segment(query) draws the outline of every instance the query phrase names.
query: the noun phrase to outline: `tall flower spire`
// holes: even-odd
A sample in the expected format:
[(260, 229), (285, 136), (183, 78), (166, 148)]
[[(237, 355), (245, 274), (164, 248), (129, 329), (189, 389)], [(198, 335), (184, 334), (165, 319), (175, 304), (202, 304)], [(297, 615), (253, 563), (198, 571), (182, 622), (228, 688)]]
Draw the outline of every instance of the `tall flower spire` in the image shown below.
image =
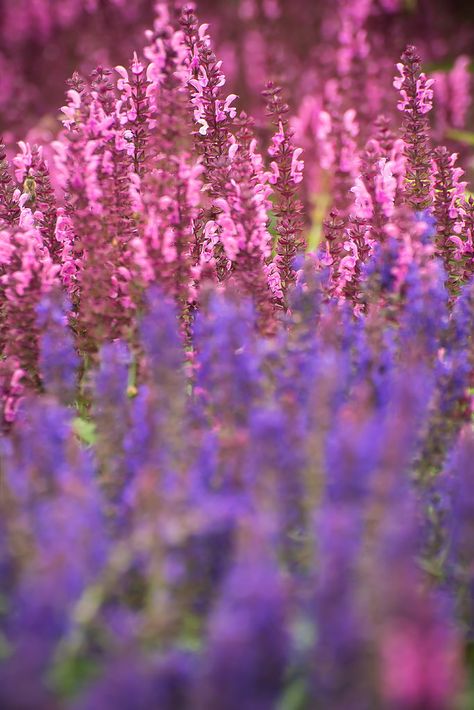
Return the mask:
[(296, 276), (294, 265), (294, 259), (296, 255), (304, 246), (304, 241), (302, 236), (303, 224), (302, 214), (303, 206), (298, 196), (298, 186), (303, 180), (304, 163), (301, 157), (302, 149), (294, 146), (293, 139), (293, 132), (290, 127), (287, 115), (289, 108), (283, 101), (281, 87), (276, 86), (273, 82), (269, 82), (264, 92), (267, 105), (267, 112), (277, 130), (273, 136), (271, 145), (268, 151), (272, 159), (270, 166), (272, 171), (269, 180), (272, 185), (277, 196), (274, 209), (277, 219), (276, 231), (278, 236), (277, 241), (275, 263), (280, 275), (282, 291), (285, 300), (289, 288), (295, 282)]
[(431, 192), (430, 169), (429, 123), (427, 115), (432, 108), (433, 91), (431, 87), (434, 83), (434, 79), (428, 79), (421, 69), (421, 60), (414, 46), (408, 45), (399, 62), (397, 68), (401, 75), (394, 78), (394, 85), (400, 92), (400, 99), (398, 103), (398, 108), (404, 115), (402, 127), (402, 133), (405, 143), (404, 151), (407, 161), (407, 169), (405, 179), (405, 201), (416, 210), (423, 210), (430, 206), (432, 201)]
[(0, 227), (2, 223), (10, 226), (14, 224), (19, 220), (20, 212), (19, 202), (20, 192), (15, 186), (10, 172), (10, 168), (6, 153), (6, 148), (2, 138), (0, 138)]
[(443, 260), (448, 278), (448, 287), (451, 293), (458, 292), (463, 272), (459, 246), (460, 236), (464, 231), (462, 204), (467, 183), (459, 179), (463, 176), (463, 169), (456, 165), (457, 155), (451, 153), (443, 146), (435, 149), (434, 154), (434, 203), (433, 210), (436, 221), (436, 252)]

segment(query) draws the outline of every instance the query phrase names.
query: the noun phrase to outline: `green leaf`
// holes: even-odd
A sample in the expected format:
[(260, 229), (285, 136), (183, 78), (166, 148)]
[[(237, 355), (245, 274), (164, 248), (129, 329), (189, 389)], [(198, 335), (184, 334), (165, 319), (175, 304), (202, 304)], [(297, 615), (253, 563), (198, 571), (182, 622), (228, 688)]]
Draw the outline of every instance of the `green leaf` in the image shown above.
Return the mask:
[(182, 630), (179, 642), (180, 648), (197, 652), (202, 650), (202, 620), (195, 614), (186, 614), (183, 619)]
[(294, 644), (301, 651), (305, 651), (311, 648), (315, 642), (316, 632), (314, 624), (311, 620), (301, 617), (293, 622), (291, 630)]
[(425, 559), (427, 558), (419, 560), (420, 566), (430, 575), (435, 578), (440, 580), (444, 578), (443, 559)]
[(459, 142), (467, 145), (474, 146), (474, 132), (465, 131), (456, 129), (448, 129), (446, 133), (447, 137), (448, 137)]
[(91, 446), (96, 443), (97, 437), (96, 432), (95, 423), (89, 420), (87, 420), (81, 417), (77, 417), (73, 419), (72, 427), (74, 432), (79, 439), (87, 445)]
[(286, 687), (280, 700), (277, 706), (277, 710), (305, 710), (309, 707), (308, 688), (306, 680), (300, 677), (295, 679)]
[(130, 399), (137, 395), (137, 362), (135, 357), (130, 364), (128, 374), (127, 395)]
[(49, 684), (61, 697), (68, 698), (76, 695), (81, 688), (86, 685), (93, 679), (98, 676), (99, 671), (97, 662), (86, 657), (82, 656), (68, 656), (66, 655), (54, 665), (49, 674)]
[(12, 649), (8, 640), (6, 636), (2, 633), (0, 633), (0, 661), (7, 659), (12, 653)]

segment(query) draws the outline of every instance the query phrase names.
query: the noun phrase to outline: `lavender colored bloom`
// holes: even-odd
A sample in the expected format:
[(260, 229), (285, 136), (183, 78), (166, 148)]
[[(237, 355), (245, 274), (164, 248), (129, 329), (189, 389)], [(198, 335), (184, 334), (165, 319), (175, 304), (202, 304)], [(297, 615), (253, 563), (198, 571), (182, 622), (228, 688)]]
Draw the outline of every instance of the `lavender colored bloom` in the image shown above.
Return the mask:
[(365, 394), (363, 386), (358, 392), (356, 391), (341, 410), (327, 438), (326, 461), (327, 478), (326, 483), (326, 494), (329, 501), (335, 504), (346, 502), (358, 507), (362, 507), (370, 489), (371, 478), (379, 458), (383, 440), (383, 434), (380, 428), (380, 414), (376, 412), (364, 411), (368, 404), (365, 400)]
[(286, 332), (280, 333), (277, 343), (276, 356), (279, 369), (277, 376), (279, 395), (283, 397), (291, 397), (304, 409), (307, 405), (307, 401), (311, 388), (310, 384), (316, 376), (319, 352), (321, 347), (320, 339), (317, 334), (323, 312), (323, 294), (329, 274), (320, 275), (316, 272), (312, 263), (299, 257), (294, 264), (294, 269), (300, 273), (299, 278), (295, 287), (289, 294), (289, 304), (290, 312), (285, 318), (288, 326)]
[(196, 348), (196, 381), (195, 392), (201, 420), (217, 434), (219, 452), (215, 478), (211, 483), (211, 487), (234, 494), (242, 491), (244, 484), (245, 449), (248, 441), (249, 418), (252, 406), (262, 395), (262, 381), (259, 353), (256, 346), (255, 333), (252, 327), (254, 316), (251, 304), (247, 302), (237, 304), (228, 299), (217, 296), (211, 299), (207, 313), (199, 315), (196, 322), (194, 343)]
[(376, 244), (372, 256), (362, 267), (362, 273), (363, 289), (366, 300), (376, 300), (382, 296), (382, 298), (394, 291), (395, 283), (395, 278), (394, 267), (398, 253), (398, 246), (395, 238), (389, 238), (382, 244)]
[(379, 639), (381, 694), (388, 706), (421, 707), (433, 710), (448, 710), (460, 686), (460, 638), (446, 607), (430, 590), (420, 584), (419, 571), (416, 565), (416, 555), (420, 548), (420, 529), (416, 500), (407, 486), (398, 488), (397, 496), (383, 521), (377, 570), (382, 582), (377, 590), (380, 600), (383, 617)]
[(124, 457), (124, 441), (129, 421), (130, 404), (127, 394), (130, 360), (130, 352), (126, 344), (120, 341), (105, 344), (100, 352), (101, 362), (100, 367), (95, 375), (94, 381), (93, 420), (97, 428), (97, 453), (102, 469), (102, 481), (111, 501), (118, 504), (127, 478)]
[(447, 566), (448, 581), (460, 591), (459, 604), (461, 613), (468, 626), (470, 639), (474, 632), (474, 583), (472, 549), (474, 534), (473, 516), (474, 502), (472, 483), (474, 443), (474, 438), (470, 430), (467, 426), (461, 433), (450, 455), (439, 490), (444, 495), (446, 524), (446, 538), (448, 547)]
[(316, 632), (313, 683), (314, 702), (321, 702), (327, 707), (365, 708), (370, 706), (370, 688), (365, 687), (367, 680), (368, 654), (367, 641), (371, 632), (357, 601), (359, 596), (357, 563), (361, 550), (362, 523), (360, 511), (349, 504), (326, 502), (317, 517), (316, 538), (318, 553), (315, 598)]
[(166, 298), (156, 288), (148, 292), (147, 311), (140, 325), (140, 339), (144, 354), (138, 375), (144, 382), (140, 386), (130, 405), (130, 419), (124, 433), (123, 445), (125, 453), (127, 476), (125, 496), (128, 506), (134, 507), (140, 496), (140, 490), (147, 488), (164, 499), (173, 495), (186, 497), (187, 493), (184, 477), (187, 456), (182, 444), (186, 434), (188, 419), (186, 395), (186, 374), (184, 364), (184, 345), (180, 333), (176, 307), (172, 301)]
[(428, 208), (424, 210), (418, 211), (415, 212), (415, 221), (421, 223), (424, 228), (422, 233), (420, 236), (421, 241), (425, 243), (432, 241), (432, 240), (436, 233), (436, 219)]
[(447, 452), (453, 443), (462, 426), (470, 420), (471, 412), (468, 391), (472, 375), (471, 359), (468, 354), (470, 346), (470, 324), (472, 317), (470, 306), (470, 289), (466, 287), (459, 299), (451, 317), (444, 327), (434, 344), (438, 349), (435, 365), (436, 388), (434, 394), (433, 411), (426, 433), (420, 471), (425, 478), (440, 471)]
[[(151, 485), (149, 492), (159, 494), (164, 499), (174, 493), (186, 495), (182, 471), (183, 452), (180, 446), (184, 432), (184, 421), (176, 416), (172, 400), (163, 398), (164, 391), (160, 388), (142, 385), (138, 394), (130, 405), (130, 424), (124, 432), (122, 443), (124, 450), (124, 460), (122, 464), (126, 473), (125, 487), (123, 493), (126, 504), (132, 507), (136, 504), (142, 488)], [(170, 370), (170, 376), (177, 374)]]
[(419, 347), (422, 355), (431, 358), (436, 355), (440, 346), (440, 341), (447, 326), (448, 320), (447, 302), (449, 297), (444, 284), (444, 273), (441, 264), (434, 262), (429, 270), (423, 270), (413, 264), (410, 266), (406, 280), (406, 303), (401, 319), (401, 334), (402, 348), (409, 350), (414, 349), (414, 353)]
[(237, 425), (245, 422), (247, 409), (250, 403), (257, 398), (260, 390), (258, 356), (255, 351), (253, 327), (254, 315), (250, 301), (238, 304), (217, 295), (211, 298), (207, 314), (199, 314), (196, 321), (194, 342), (197, 352), (196, 364), (197, 368), (196, 387), (199, 394), (204, 394), (204, 401), (211, 414), (220, 410), (226, 412), (226, 417)]
[(193, 706), (193, 688), (196, 662), (192, 655), (184, 652), (172, 652), (165, 656), (152, 661), (140, 656), (138, 650), (133, 657), (119, 659), (109, 665), (103, 677), (73, 705), (74, 710), (151, 710), (156, 707), (162, 710), (190, 710)]
[(267, 554), (257, 536), (249, 532), (249, 539), (243, 542), (243, 547), (225, 584), (219, 601), (210, 619), (208, 645), (203, 662), (202, 680), (198, 693), (197, 707), (208, 710), (216, 710), (224, 705), (230, 710), (236, 710), (244, 707), (250, 710), (269, 710), (274, 707), (281, 691), (287, 657), (288, 641), (285, 618), (286, 614), (284, 594), (281, 579), (273, 561)]
[(316, 519), (315, 542), (317, 554), (315, 603), (316, 621), (316, 637), (314, 687), (314, 696), (328, 707), (369, 708), (373, 700), (373, 689), (368, 682), (370, 623), (365, 617), (359, 588), (365, 526), (371, 500), (370, 493), (375, 484), (374, 477), (381, 460), (383, 441), (383, 420), (377, 412), (371, 412), (364, 398), (364, 389), (362, 385), (340, 410), (334, 426), (328, 434), (325, 473), (325, 489), (320, 509), (315, 512)]
[(193, 613), (206, 614), (215, 602), (216, 592), (220, 587), (231, 566), (235, 542), (237, 522), (240, 514), (245, 514), (245, 510), (239, 509), (232, 499), (216, 500), (210, 500), (202, 504), (202, 511), (206, 516), (206, 521), (198, 532), (190, 536), (184, 547), (182, 556), (186, 572), (186, 581), (190, 588), (190, 608)]
[[(467, 53), (474, 37), (465, 7), (461, 29), (453, 3), (431, 2), (429, 23), (422, 22), (427, 4), (389, 0), (338, 0), (337, 4), (302, 0), (197, 0), (184, 8), (183, 0), (20, 0), (0, 4), (0, 111), (9, 145), (19, 137), (19, 151), (0, 142), (0, 708), (103, 710), (295, 710), (300, 708), (450, 710), (469, 698), (474, 614), (472, 455), (474, 272), (474, 200), (468, 196), (470, 141), (448, 126), (465, 127), (470, 102)], [(403, 54), (394, 94), (390, 86), (397, 46), (408, 40), (418, 42), (428, 67), (463, 53), (452, 71), (438, 70), (435, 90), (412, 44)], [(62, 76), (77, 59), (88, 75), (74, 74), (67, 84), (60, 131), (54, 127)], [(435, 144), (443, 137), (458, 145), (459, 156)], [(237, 98), (254, 114), (238, 113)], [(152, 28), (139, 39), (153, 11)]]
[(70, 470), (70, 464), (68, 448), (72, 437), (70, 412), (50, 399), (31, 399), (23, 403), (18, 424), (11, 439), (4, 438), (0, 442), (3, 454), (3, 467), (6, 481), (25, 507), (46, 495), (55, 493), (67, 480)]
[(43, 299), (37, 308), (38, 320), (38, 326), (41, 332), (40, 341), (39, 369), (42, 382), (46, 391), (54, 395), (61, 403), (70, 404), (74, 401), (76, 390), (77, 371), (79, 364), (79, 358), (75, 350), (72, 335), (67, 326), (67, 313), (69, 309), (69, 305), (67, 301), (62, 302), (58, 293)]
[(154, 287), (148, 290), (146, 304), (147, 308), (146, 313), (141, 322), (140, 331), (140, 341), (146, 357), (146, 364), (149, 371), (149, 376), (154, 385), (159, 389), (172, 385), (179, 376), (184, 364), (183, 351), (183, 345), (179, 330), (178, 312), (173, 302), (162, 294), (158, 288)]
[(301, 540), (305, 538), (307, 507), (305, 503), (305, 483), (303, 475), (308, 459), (305, 450), (305, 441), (301, 418), (279, 407), (256, 408), (250, 420), (250, 438), (246, 466), (246, 493), (255, 508), (270, 516), (275, 516), (279, 532), (277, 536), (281, 557), (294, 566), (301, 555)]
[[(56, 701), (47, 689), (46, 674), (53, 660), (56, 646), (72, 627), (72, 610), (87, 586), (94, 583), (102, 569), (108, 546), (102, 509), (103, 500), (95, 483), (89, 459), (73, 441), (69, 412), (51, 399), (43, 398), (28, 402), (15, 427), (15, 433), (10, 441), (2, 441), (5, 484), (2, 493), (2, 505), (9, 499), (12, 512), (4, 511), (9, 544), (13, 550), (18, 545), (20, 529), (25, 556), (18, 558), (14, 579), (8, 598), (9, 612), (4, 624), (4, 641), (9, 651), (0, 674), (5, 707), (14, 707), (14, 684), (21, 670), (25, 681), (16, 699), (20, 707), (33, 707), (33, 698), (38, 698), (38, 707), (52, 707)], [(14, 527), (21, 521), (21, 528)]]

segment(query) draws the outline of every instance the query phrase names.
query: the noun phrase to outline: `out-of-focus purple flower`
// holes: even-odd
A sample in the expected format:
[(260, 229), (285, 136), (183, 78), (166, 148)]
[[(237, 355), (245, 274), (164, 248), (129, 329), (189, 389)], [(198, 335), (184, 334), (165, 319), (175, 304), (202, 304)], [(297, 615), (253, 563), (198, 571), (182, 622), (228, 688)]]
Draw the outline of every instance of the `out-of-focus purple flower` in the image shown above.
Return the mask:
[(420, 545), (416, 505), (409, 488), (398, 488), (398, 495), (384, 520), (378, 571), (383, 581), (378, 590), (383, 611), (383, 619), (379, 633), (380, 671), (380, 693), (389, 707), (425, 707), (431, 710), (448, 710), (461, 686), (461, 647), (459, 634), (445, 608), (431, 591), (422, 585), (415, 562), (415, 557)]
[(327, 707), (363, 708), (370, 700), (370, 687), (365, 688), (368, 662), (367, 653), (367, 640), (371, 633), (358, 602), (357, 562), (361, 552), (362, 522), (359, 511), (349, 503), (332, 504), (326, 501), (317, 516), (316, 535), (317, 554), (315, 602), (316, 626), (316, 644), (314, 661), (313, 684), (314, 702), (321, 702)]
[(9, 596), (10, 611), (5, 626), (5, 638), (9, 651), (2, 673), (2, 692), (9, 693), (21, 665), (26, 675), (22, 694), (36, 693), (40, 704), (47, 688), (45, 677), (57, 645), (73, 627), (73, 608), (87, 587), (95, 583), (103, 567), (108, 546), (102, 508), (103, 502), (94, 477), (90, 459), (73, 441), (69, 411), (45, 397), (30, 401), (20, 413), (13, 437), (9, 442), (2, 441), (3, 466), (5, 478), (4, 492), (13, 507), (14, 515), (8, 514), (7, 521), (11, 545), (15, 545), (18, 534), (13, 525), (21, 524), (25, 556), (20, 558), (14, 587)]
[(448, 296), (444, 283), (444, 271), (439, 263), (432, 262), (429, 269), (420, 268), (413, 264), (409, 266), (406, 279), (406, 300), (404, 309), (401, 316), (401, 337), (404, 348), (421, 349), (429, 358), (436, 355), (440, 346), (440, 340), (447, 326), (448, 320), (447, 302)]
[(315, 697), (329, 707), (361, 708), (370, 705), (374, 690), (368, 682), (370, 623), (364, 616), (359, 585), (359, 567), (363, 553), (363, 540), (366, 518), (370, 504), (370, 491), (375, 484), (373, 479), (380, 461), (383, 425), (380, 416), (373, 415), (364, 399), (364, 389), (362, 385), (341, 409), (334, 425), (328, 436), (325, 472), (325, 485), (319, 510), (315, 511), (316, 581), (315, 603), (316, 621), (316, 638), (314, 684)]
[(73, 402), (76, 392), (77, 369), (80, 361), (74, 347), (72, 334), (69, 330), (67, 320), (69, 305), (67, 301), (62, 301), (58, 293), (43, 299), (37, 308), (38, 320), (38, 327), (40, 331), (40, 345), (39, 366), (42, 383), (47, 392), (52, 394), (62, 403), (69, 404)]
[(184, 343), (181, 335), (177, 309), (174, 302), (165, 296), (157, 289), (150, 289), (147, 299), (147, 311), (140, 324), (140, 342), (144, 355), (141, 359), (139, 377), (142, 381), (137, 390), (133, 384), (131, 392), (135, 395), (130, 405), (130, 425), (125, 429), (123, 444), (125, 451), (127, 476), (126, 505), (136, 506), (140, 500), (154, 494), (163, 500), (174, 495), (186, 497), (185, 462), (188, 458), (182, 443), (187, 434), (186, 380)]
[(198, 692), (197, 707), (210, 710), (218, 709), (224, 705), (231, 710), (244, 707), (250, 710), (269, 710), (274, 707), (280, 694), (287, 659), (288, 639), (286, 624), (286, 605), (282, 582), (274, 561), (268, 555), (263, 542), (258, 539), (258, 533), (248, 531), (248, 539), (243, 541), (240, 553), (222, 589), (221, 596), (210, 619), (208, 645), (203, 662), (202, 678)]
[(133, 657), (127, 657), (111, 662), (104, 675), (90, 690), (85, 692), (73, 706), (74, 710), (150, 710), (154, 708), (162, 710), (189, 710), (193, 705), (196, 660), (191, 654), (183, 652), (171, 652), (167, 655), (155, 660), (149, 660), (140, 656), (138, 650)]
[(100, 352), (101, 362), (100, 367), (94, 376), (94, 395), (92, 411), (93, 419), (97, 429), (97, 453), (102, 469), (102, 482), (112, 501), (119, 503), (127, 477), (124, 456), (124, 441), (129, 423), (130, 402), (127, 391), (131, 356), (129, 348), (122, 341), (115, 341), (104, 345)]
[(167, 385), (172, 377), (179, 377), (184, 365), (183, 350), (183, 344), (180, 335), (177, 309), (171, 300), (158, 290), (155, 286), (148, 291), (146, 300), (147, 311), (141, 322), (140, 331), (140, 341), (146, 357), (146, 366), (148, 370), (149, 381), (160, 390)]
[[(207, 313), (200, 313), (196, 321), (194, 342), (197, 351), (196, 364), (196, 394), (203, 399), (204, 404), (212, 418), (218, 411), (225, 414), (225, 420), (232, 421), (235, 426), (245, 425), (250, 403), (256, 400), (260, 392), (259, 373), (259, 359), (256, 350), (253, 329), (254, 316), (251, 303), (248, 301), (238, 304), (217, 294), (212, 296)], [(224, 421), (217, 421), (218, 428), (224, 425)]]
[(250, 434), (246, 465), (246, 494), (255, 508), (262, 511), (262, 515), (275, 516), (279, 533), (277, 534), (282, 556), (292, 562), (297, 562), (299, 546), (296, 541), (304, 537), (306, 526), (305, 494), (303, 474), (307, 461), (302, 417), (294, 416), (292, 410), (287, 411), (282, 407), (255, 408), (250, 421)]
[(449, 458), (440, 488), (448, 496), (445, 501), (446, 523), (446, 538), (448, 547), (447, 564), (448, 581), (458, 589), (460, 613), (468, 627), (471, 639), (474, 632), (473, 612), (474, 608), (474, 569), (472, 551), (474, 536), (474, 499), (472, 485), (474, 438), (468, 424), (461, 432)]

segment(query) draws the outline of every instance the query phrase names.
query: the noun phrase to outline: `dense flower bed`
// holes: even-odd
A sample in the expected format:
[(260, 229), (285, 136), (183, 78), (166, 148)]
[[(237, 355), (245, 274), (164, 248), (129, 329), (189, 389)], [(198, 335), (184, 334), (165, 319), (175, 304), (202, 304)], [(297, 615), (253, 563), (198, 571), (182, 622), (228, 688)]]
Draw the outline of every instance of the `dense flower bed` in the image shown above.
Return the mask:
[[(240, 1), (233, 36), (226, 9), (202, 1), (202, 12), (215, 19), (224, 62), (215, 54), (210, 26), (199, 21), (196, 8), (177, 2), (158, 2), (153, 26), (126, 65), (74, 74), (68, 82), (60, 127), (36, 125), (31, 132), (42, 145), (20, 140), (18, 153), (0, 148), (0, 708), (24, 710), (303, 710), (307, 708), (442, 710), (472, 707), (474, 604), (474, 199), (469, 192), (471, 87), (470, 60), (464, 53), (442, 63), (453, 49), (436, 21), (421, 35), (412, 10), (396, 0), (327, 3)], [(32, 7), (43, 18), (42, 35), (53, 42), (54, 30), (115, 5), (107, 53), (127, 16), (135, 30), (143, 23), (151, 4), (111, 2), (18, 4), (18, 15), (6, 13), (19, 44), (29, 35)], [(305, 28), (300, 49), (290, 31), (298, 10), (315, 32), (314, 47)], [(396, 45), (416, 37), (431, 66), (425, 71), (416, 47), (408, 43), (397, 58)], [(457, 41), (468, 46), (473, 27), (460, 30)], [(25, 101), (29, 90), (18, 72)], [(434, 18), (451, 18), (438, 7)], [(274, 68), (267, 49), (273, 40)], [(256, 108), (252, 119), (242, 105)]]

